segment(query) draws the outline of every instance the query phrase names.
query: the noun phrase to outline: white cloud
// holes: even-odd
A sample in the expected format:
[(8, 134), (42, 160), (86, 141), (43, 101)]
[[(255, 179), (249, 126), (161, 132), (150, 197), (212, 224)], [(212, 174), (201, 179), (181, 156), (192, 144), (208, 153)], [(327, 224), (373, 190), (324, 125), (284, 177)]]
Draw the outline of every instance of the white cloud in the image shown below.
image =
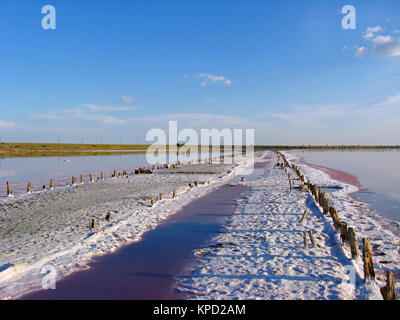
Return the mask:
[(300, 127), (304, 128), (306, 126), (314, 128), (325, 128), (331, 125), (337, 126), (339, 124), (344, 124), (352, 121), (356, 119), (358, 124), (368, 126), (368, 123), (382, 121), (382, 124), (394, 118), (400, 119), (400, 92), (380, 102), (369, 105), (359, 104), (318, 105), (314, 106), (302, 106), (294, 105), (290, 111), (291, 112), (262, 114), (262, 116), (269, 116), (287, 122), (295, 127)]
[[(400, 38), (396, 38), (390, 35), (376, 35), (385, 29), (380, 26), (375, 27), (369, 27), (364, 34), (363, 39), (367, 40), (367, 44), (363, 46), (359, 46), (354, 53), (355, 56), (360, 57), (364, 56), (368, 54), (373, 56), (388, 57), (400, 56)], [(393, 32), (396, 33), (397, 30)]]
[(144, 117), (132, 117), (127, 120), (130, 121), (134, 121), (142, 123), (148, 123), (153, 125), (163, 125), (168, 124), (168, 121), (174, 120), (178, 121), (178, 126), (182, 128), (191, 128), (195, 129), (208, 128), (215, 128), (219, 129), (228, 128), (232, 129), (237, 128), (247, 128), (251, 129), (262, 128), (266, 128), (269, 124), (265, 122), (261, 122), (237, 116), (202, 113), (173, 113), (169, 114), (162, 114)]
[(372, 43), (376, 45), (380, 45), (391, 42), (394, 40), (393, 37), (389, 36), (379, 36), (375, 37), (372, 41)]
[(378, 26), (374, 27), (368, 27), (365, 33), (364, 34), (364, 39), (368, 39), (367, 40), (371, 39), (375, 37), (375, 33), (378, 33), (383, 31), (383, 28), (381, 26)]
[(34, 119), (44, 120), (59, 121), (71, 119), (78, 120), (84, 120), (97, 122), (105, 124), (109, 124), (113, 125), (120, 124), (125, 124), (126, 120), (115, 117), (109, 115), (88, 113), (84, 110), (80, 109), (60, 109), (46, 114), (42, 114), (30, 115)]
[(367, 29), (367, 33), (369, 32), (373, 33), (377, 33), (383, 31), (383, 28), (381, 26), (378, 26), (374, 27), (368, 27)]
[(120, 97), (122, 98), (123, 102), (128, 103), (132, 103), (136, 101), (135, 99), (130, 97), (124, 96)]
[(374, 37), (376, 35), (374, 33), (370, 32), (369, 32), (365, 34), (364, 37), (366, 39), (370, 39)]
[(4, 121), (0, 120), (0, 129), (2, 129), (15, 128), (16, 126), (17, 125), (13, 122)]
[(100, 106), (92, 104), (84, 104), (89, 110), (91, 112), (114, 112), (123, 111), (136, 110), (141, 109), (137, 107), (119, 106), (114, 107), (106, 106)]
[(358, 48), (357, 48), (354, 54), (355, 56), (360, 57), (365, 56), (367, 54), (368, 50), (363, 46), (362, 46)]
[(372, 53), (374, 56), (389, 57), (400, 56), (400, 38), (394, 39), (396, 38), (392, 38), (391, 41), (386, 42), (375, 45), (372, 49)]
[(209, 74), (203, 73), (199, 74), (196, 77), (204, 79), (205, 80), (201, 82), (201, 86), (207, 86), (207, 84), (211, 83), (216, 84), (214, 83), (220, 82), (227, 86), (228, 86), (232, 85), (232, 81), (223, 76), (217, 76)]
[(400, 106), (400, 93), (399, 93), (396, 95), (392, 96), (388, 98), (383, 102), (382, 101), (381, 105), (389, 105), (398, 104), (399, 108)]

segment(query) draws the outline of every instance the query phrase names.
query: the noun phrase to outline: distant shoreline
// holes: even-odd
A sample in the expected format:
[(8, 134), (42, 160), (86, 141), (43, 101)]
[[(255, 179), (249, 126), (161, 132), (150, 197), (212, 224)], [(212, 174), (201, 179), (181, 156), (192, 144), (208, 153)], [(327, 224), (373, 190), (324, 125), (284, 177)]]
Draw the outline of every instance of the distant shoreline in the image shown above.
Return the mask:
[[(150, 145), (142, 144), (85, 144), (29, 143), (0, 143), (0, 158), (30, 157), (53, 156), (79, 156), (102, 155), (117, 155), (131, 153), (146, 152)], [(386, 145), (336, 145), (328, 145), (257, 145), (253, 147), (255, 151), (264, 150), (286, 150), (299, 149), (322, 150), (370, 150), (377, 149), (381, 150), (388, 149), (400, 149), (399, 145), (394, 146)], [(160, 149), (170, 150), (171, 146), (159, 146)], [(194, 148), (199, 148), (202, 146), (187, 146)], [(221, 146), (222, 151), (225, 146)], [(173, 148), (176, 149), (175, 145)]]

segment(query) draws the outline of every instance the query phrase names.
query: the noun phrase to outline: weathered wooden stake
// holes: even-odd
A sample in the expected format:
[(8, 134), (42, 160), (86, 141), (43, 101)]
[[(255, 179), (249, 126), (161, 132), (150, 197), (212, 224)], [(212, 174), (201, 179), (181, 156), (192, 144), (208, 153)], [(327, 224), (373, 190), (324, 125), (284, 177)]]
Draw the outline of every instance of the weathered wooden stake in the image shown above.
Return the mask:
[(325, 214), (329, 213), (329, 205), (330, 201), (326, 193), (324, 191), (323, 193), (323, 210)]
[(101, 180), (104, 181), (104, 172), (101, 172)]
[(153, 196), (151, 199), (151, 206), (154, 206), (155, 202), (155, 200)]
[(94, 181), (94, 179), (93, 174), (90, 174), (90, 182), (93, 183)]
[(117, 176), (117, 170), (114, 170), (113, 175), (112, 177), (116, 178)]
[(341, 238), (342, 242), (347, 242), (349, 240), (348, 237), (348, 227), (347, 223), (342, 223), (341, 228)]
[(159, 198), (159, 200), (162, 200), (163, 199), (163, 195), (164, 194), (160, 193)]
[(50, 189), (54, 189), (54, 179), (51, 179), (50, 184)]
[(84, 182), (84, 177), (82, 173), (80, 176), (80, 183), (83, 184)]
[(76, 183), (76, 178), (74, 175), (72, 178), (72, 185), (75, 185)]
[(31, 182), (28, 182), (27, 191), (27, 193), (31, 193), (31, 186), (32, 186)]
[(107, 213), (105, 218), (107, 219), (105, 220), (109, 222), (110, 221), (111, 213), (109, 212)]
[(329, 211), (333, 220), (335, 229), (338, 230), (340, 230), (342, 224), (338, 216), (337, 211), (335, 207), (330, 207)]
[(7, 181), (7, 195), (10, 196), (12, 195), (11, 187), (10, 182)]
[(307, 213), (307, 209), (306, 209), (303, 214), (302, 218), (300, 219), (300, 223), (301, 223), (305, 220)]
[(363, 241), (363, 254), (364, 272), (365, 280), (366, 280), (370, 278), (374, 279), (375, 277), (374, 267), (373, 262), (372, 250), (370, 244), (369, 238), (363, 238), (362, 243)]
[(387, 275), (386, 286), (380, 289), (382, 295), (384, 300), (396, 300), (396, 296), (394, 282), (394, 275), (392, 271), (387, 271)]
[(315, 184), (312, 188), (313, 193), (316, 203), (319, 203), (319, 197), (318, 188)]
[(308, 231), (310, 238), (310, 239), (313, 245), (313, 247), (316, 247), (316, 243), (312, 233), (312, 230), (310, 230)]
[(176, 190), (173, 190), (173, 193), (172, 198), (176, 198)]
[(96, 219), (92, 218), (91, 227), (91, 229), (95, 228), (95, 220)]
[(353, 259), (357, 258), (359, 255), (359, 245), (357, 236), (355, 232), (354, 228), (350, 227), (349, 229), (348, 227), (348, 235), (352, 258)]

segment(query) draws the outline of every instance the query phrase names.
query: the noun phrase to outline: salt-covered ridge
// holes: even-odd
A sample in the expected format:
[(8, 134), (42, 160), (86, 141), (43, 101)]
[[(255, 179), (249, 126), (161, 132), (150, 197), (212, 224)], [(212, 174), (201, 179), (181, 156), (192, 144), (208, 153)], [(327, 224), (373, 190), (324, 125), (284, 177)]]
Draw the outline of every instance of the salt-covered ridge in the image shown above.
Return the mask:
[[(291, 193), (287, 173), (282, 169), (278, 169), (273, 160), (265, 169), (265, 177), (257, 181), (243, 183), (249, 187), (248, 196), (238, 201), (237, 208), (229, 220), (223, 232), (214, 239), (210, 247), (200, 249), (193, 253), (199, 256), (198, 262), (189, 269), (187, 275), (178, 279), (176, 289), (193, 299), (383, 299), (379, 289), (386, 284), (385, 270), (390, 269), (397, 275), (399, 271), (399, 237), (385, 230), (370, 217), (365, 215), (366, 205), (353, 200), (349, 195), (356, 187), (331, 179), (326, 173), (304, 164), (299, 165), (305, 181), (309, 180), (318, 185), (336, 187), (329, 195), (331, 202), (337, 209), (341, 220), (356, 228), (359, 239), (369, 236), (372, 246), (376, 280), (364, 281), (363, 264), (360, 257), (352, 260), (348, 243), (343, 244), (329, 216), (323, 215), (321, 209), (310, 193), (295, 187)], [(307, 235), (307, 248), (304, 247), (303, 235), (311, 229), (317, 246), (313, 246)], [(355, 286), (348, 282), (348, 273), (354, 271)], [(288, 160), (296, 162), (295, 156), (285, 153)], [(300, 222), (305, 210), (309, 211), (306, 218)], [(293, 187), (302, 185), (297, 181)]]
[[(92, 256), (113, 251), (122, 244), (140, 240), (143, 233), (153, 228), (195, 197), (199, 197), (225, 183), (237, 172), (241, 170), (243, 163), (238, 166), (234, 164), (196, 164), (181, 166), (175, 169), (170, 169), (149, 175), (133, 175), (126, 178), (117, 178), (95, 183), (64, 187), (22, 196), (4, 201), (0, 209), (0, 244), (2, 248), (0, 256), (0, 298), (14, 298), (29, 291), (40, 288), (42, 279), (41, 268), (48, 263), (56, 268), (58, 278), (85, 267)], [(151, 205), (151, 198), (155, 198), (163, 193), (163, 200)], [(92, 218), (97, 222), (94, 230), (90, 228)], [(173, 189), (177, 191), (178, 198), (172, 199)], [(189, 183), (194, 186), (194, 181), (198, 181), (198, 187), (189, 188)], [(107, 213), (111, 214), (110, 222), (105, 219)]]

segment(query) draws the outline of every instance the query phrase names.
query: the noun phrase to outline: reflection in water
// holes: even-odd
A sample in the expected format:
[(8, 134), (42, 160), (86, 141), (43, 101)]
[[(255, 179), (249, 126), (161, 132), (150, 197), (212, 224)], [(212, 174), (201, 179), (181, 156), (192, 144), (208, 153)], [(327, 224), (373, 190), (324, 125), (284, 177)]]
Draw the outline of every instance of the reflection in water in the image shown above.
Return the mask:
[[(125, 169), (129, 171), (136, 168), (141, 167), (150, 166), (146, 158), (146, 152), (131, 153), (114, 155), (67, 156), (67, 155), (54, 157), (50, 156), (43, 157), (19, 158), (7, 158), (1, 159), (0, 168), (0, 197), (6, 196), (6, 182), (10, 180), (12, 188), (16, 195), (26, 192), (26, 182), (32, 182), (33, 190), (39, 190), (37, 186), (47, 185), (51, 179), (55, 179), (56, 186), (64, 186), (70, 182), (72, 176), (85, 175), (85, 180), (89, 174), (94, 174), (95, 181), (103, 170), (107, 177), (114, 170), (121, 170)], [(200, 156), (203, 159), (211, 156), (207, 153), (201, 153), (197, 154), (192, 154), (193, 160), (197, 160)]]
[(357, 177), (361, 185), (363, 191), (353, 194), (353, 197), (369, 204), (386, 217), (400, 222), (400, 189), (398, 186), (400, 182), (400, 170), (397, 169), (400, 162), (400, 151), (396, 150), (328, 150), (324, 151), (318, 150), (298, 150), (290, 153), (295, 154), (303, 158), (307, 162), (347, 172)]

